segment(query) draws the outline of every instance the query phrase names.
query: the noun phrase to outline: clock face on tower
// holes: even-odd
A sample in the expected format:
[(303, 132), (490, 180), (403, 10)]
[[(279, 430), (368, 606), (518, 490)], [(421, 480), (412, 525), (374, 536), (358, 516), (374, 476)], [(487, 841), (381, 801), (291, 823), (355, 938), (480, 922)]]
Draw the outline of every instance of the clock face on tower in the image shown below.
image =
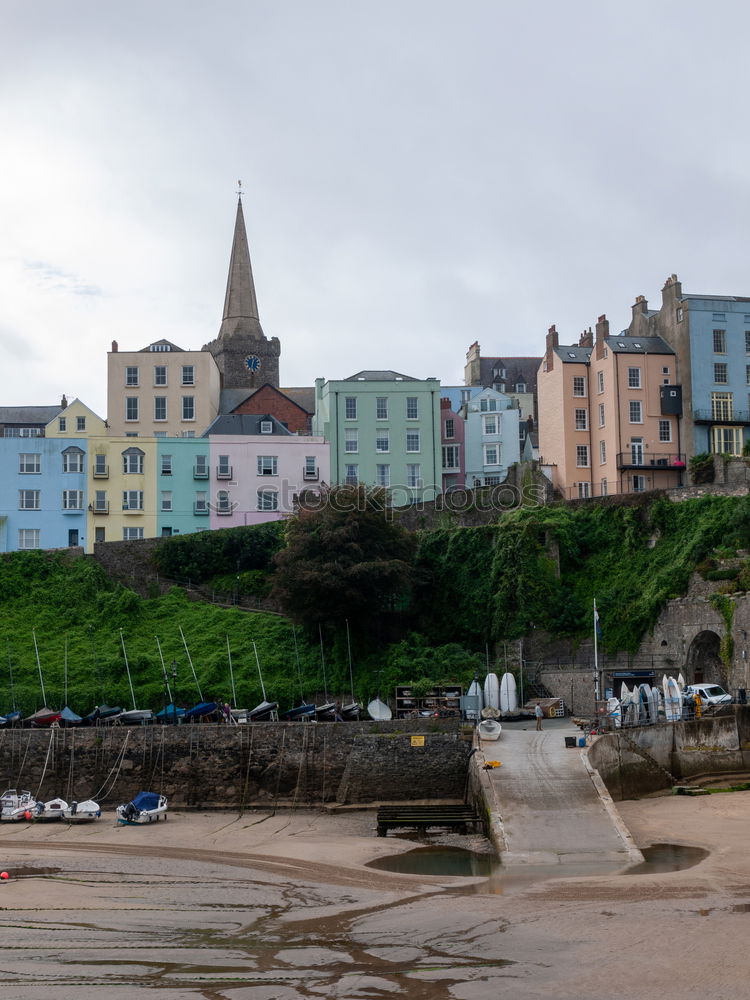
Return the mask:
[(256, 355), (252, 355), (245, 358), (245, 365), (248, 370), (255, 373), (259, 370), (261, 366), (261, 361)]

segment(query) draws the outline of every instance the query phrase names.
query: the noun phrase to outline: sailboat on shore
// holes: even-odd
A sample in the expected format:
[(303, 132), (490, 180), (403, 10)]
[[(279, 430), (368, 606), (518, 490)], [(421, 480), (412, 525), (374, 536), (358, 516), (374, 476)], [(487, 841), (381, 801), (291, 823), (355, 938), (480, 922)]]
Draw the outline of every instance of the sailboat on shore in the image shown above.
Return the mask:
[(131, 725), (141, 725), (154, 721), (154, 713), (149, 709), (137, 709), (136, 703), (125, 643), (122, 627), (120, 629), (120, 637), (126, 670), (133, 706), (133, 710), (126, 710), (121, 712), (117, 719), (120, 724)]

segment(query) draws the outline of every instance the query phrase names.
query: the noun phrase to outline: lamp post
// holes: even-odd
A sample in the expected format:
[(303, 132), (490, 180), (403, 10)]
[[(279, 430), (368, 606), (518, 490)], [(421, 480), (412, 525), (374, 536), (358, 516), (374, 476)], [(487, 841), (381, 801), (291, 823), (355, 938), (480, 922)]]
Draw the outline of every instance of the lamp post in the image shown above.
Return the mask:
[(176, 726), (178, 722), (177, 711), (177, 692), (176, 688), (177, 680), (177, 662), (173, 659), (171, 663), (172, 690), (173, 710), (173, 720)]

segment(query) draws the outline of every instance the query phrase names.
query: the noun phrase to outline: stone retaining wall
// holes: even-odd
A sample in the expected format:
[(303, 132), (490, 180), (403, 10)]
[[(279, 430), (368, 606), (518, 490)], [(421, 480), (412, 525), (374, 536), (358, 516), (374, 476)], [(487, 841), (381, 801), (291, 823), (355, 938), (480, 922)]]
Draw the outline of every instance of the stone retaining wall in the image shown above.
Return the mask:
[[(731, 714), (696, 721), (631, 728), (599, 737), (588, 750), (590, 763), (597, 769), (613, 798), (618, 800), (637, 797), (671, 786), (670, 778), (659, 768), (664, 768), (678, 780), (687, 780), (705, 774), (737, 774), (750, 770), (750, 707), (734, 705)], [(645, 752), (645, 758), (628, 745), (629, 739)]]
[[(0, 777), (4, 787), (23, 787), (45, 801), (58, 795), (70, 801), (92, 797), (109, 807), (129, 800), (142, 789), (166, 794), (172, 806), (187, 808), (249, 808), (255, 806), (370, 802), (462, 797), (471, 744), (460, 739), (457, 721), (426, 719), (335, 724), (267, 723), (245, 726), (199, 725), (0, 731)], [(424, 746), (412, 746), (411, 734), (424, 736)]]

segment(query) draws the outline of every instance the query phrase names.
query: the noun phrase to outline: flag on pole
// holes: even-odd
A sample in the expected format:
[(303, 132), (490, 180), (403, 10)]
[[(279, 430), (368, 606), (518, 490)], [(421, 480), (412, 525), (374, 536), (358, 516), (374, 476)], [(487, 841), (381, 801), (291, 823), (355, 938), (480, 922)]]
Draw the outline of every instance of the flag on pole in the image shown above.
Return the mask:
[(594, 602), (594, 620), (595, 628), (597, 639), (602, 640), (602, 631), (599, 618), (599, 614), (596, 606), (596, 602)]

